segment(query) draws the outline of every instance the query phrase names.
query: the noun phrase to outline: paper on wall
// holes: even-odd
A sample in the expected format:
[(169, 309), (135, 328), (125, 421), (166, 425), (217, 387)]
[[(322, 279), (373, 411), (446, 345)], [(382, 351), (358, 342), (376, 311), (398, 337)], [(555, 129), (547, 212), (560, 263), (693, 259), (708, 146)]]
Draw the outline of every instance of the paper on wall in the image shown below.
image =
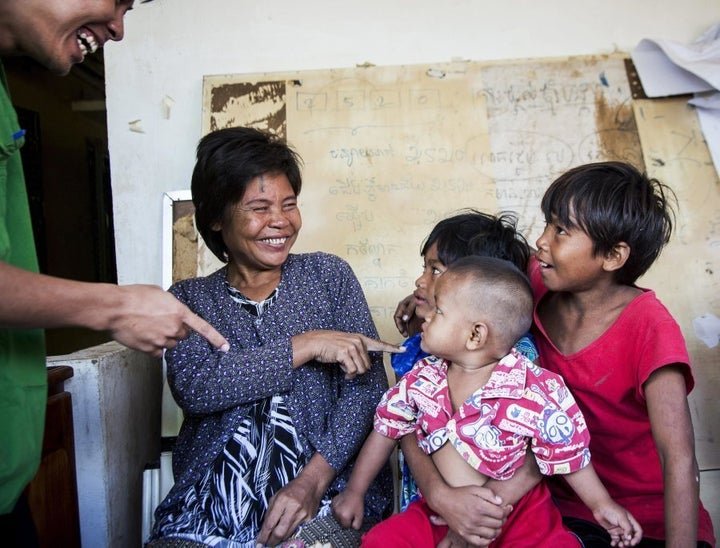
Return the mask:
[(720, 173), (720, 23), (713, 26), (691, 44), (685, 45), (669, 40), (643, 39), (631, 53), (632, 59), (646, 95), (650, 98), (694, 93), (695, 97), (688, 103), (696, 107), (702, 129), (717, 171)]

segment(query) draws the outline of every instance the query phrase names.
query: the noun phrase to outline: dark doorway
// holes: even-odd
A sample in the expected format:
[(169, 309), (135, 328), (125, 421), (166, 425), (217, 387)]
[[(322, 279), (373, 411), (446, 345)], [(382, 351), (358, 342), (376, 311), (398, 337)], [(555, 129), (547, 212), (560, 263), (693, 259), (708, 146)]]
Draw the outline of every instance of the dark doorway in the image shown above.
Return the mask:
[[(19, 116), (21, 127), (26, 130), (26, 142), (22, 149), (23, 161), (39, 264), (43, 273), (80, 281), (117, 283), (115, 256), (111, 185), (107, 142), (107, 126), (104, 105), (104, 66), (101, 50), (74, 67), (66, 77), (55, 76), (30, 58), (8, 58), (3, 60), (12, 99)], [(47, 355), (65, 354), (110, 340), (106, 334), (75, 328), (47, 330)]]

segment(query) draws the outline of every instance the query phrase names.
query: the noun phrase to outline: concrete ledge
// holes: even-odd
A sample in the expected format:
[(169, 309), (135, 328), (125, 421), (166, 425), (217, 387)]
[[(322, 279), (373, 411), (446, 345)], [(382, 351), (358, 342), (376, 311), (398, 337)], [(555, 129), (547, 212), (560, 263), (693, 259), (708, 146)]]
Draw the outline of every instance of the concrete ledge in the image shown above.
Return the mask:
[(142, 502), (142, 484), (143, 470), (146, 464), (159, 458), (160, 446), (161, 401), (163, 380), (161, 360), (127, 348), (113, 341), (66, 355), (48, 357), (47, 365), (67, 365), (73, 368), (74, 376), (65, 383), (65, 388), (72, 395), (79, 511), (82, 546), (116, 548), (140, 545), (141, 540)]

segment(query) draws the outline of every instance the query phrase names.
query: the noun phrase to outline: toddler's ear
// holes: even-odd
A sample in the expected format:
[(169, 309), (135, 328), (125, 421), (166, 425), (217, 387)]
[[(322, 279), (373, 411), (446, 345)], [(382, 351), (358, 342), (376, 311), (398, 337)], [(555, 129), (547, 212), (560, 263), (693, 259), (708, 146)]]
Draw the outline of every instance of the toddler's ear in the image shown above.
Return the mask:
[(624, 242), (618, 242), (606, 255), (604, 259), (603, 266), (604, 269), (609, 272), (618, 270), (623, 267), (629, 257), (631, 250), (629, 245)]
[(479, 321), (474, 323), (473, 323), (471, 332), (466, 342), (466, 348), (469, 350), (476, 350), (484, 346), (487, 342), (488, 334), (489, 334), (488, 327), (484, 322)]

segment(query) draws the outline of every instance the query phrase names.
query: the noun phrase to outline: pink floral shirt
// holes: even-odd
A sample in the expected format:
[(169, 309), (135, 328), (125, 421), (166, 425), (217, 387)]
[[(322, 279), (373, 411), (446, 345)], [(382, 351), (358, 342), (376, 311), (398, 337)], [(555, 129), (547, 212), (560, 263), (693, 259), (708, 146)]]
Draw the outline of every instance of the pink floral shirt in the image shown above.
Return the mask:
[(509, 479), (522, 464), (529, 443), (543, 475), (565, 474), (581, 469), (590, 462), (589, 442), (590, 438), (583, 415), (561, 376), (541, 368), (514, 350), (496, 365), (487, 384), (475, 392), (457, 411), (453, 412), (447, 381), (447, 361), (432, 356), (419, 360), (399, 382), (385, 393), (377, 408), (374, 421), (375, 431), (395, 440), (415, 431), (419, 446), (429, 455), (449, 441), (473, 468), (493, 479)]

